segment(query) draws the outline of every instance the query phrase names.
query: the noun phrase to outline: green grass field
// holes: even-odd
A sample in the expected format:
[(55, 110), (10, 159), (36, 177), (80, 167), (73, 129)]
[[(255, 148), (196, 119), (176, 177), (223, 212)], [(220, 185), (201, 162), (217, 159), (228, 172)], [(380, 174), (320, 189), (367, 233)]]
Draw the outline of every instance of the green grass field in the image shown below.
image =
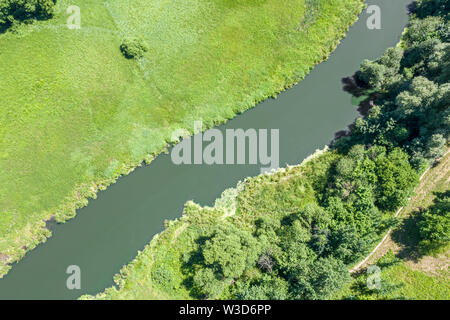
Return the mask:
[[(46, 239), (49, 233), (44, 227), (44, 220), (54, 216), (61, 222), (73, 217), (76, 209), (85, 205), (88, 199), (145, 160), (149, 161), (166, 147), (172, 132), (178, 128), (186, 128), (192, 132), (193, 120), (201, 119), (209, 127), (224, 121), (301, 80), (313, 66), (326, 58), (356, 19), (363, 6), (362, 0), (320, 0), (320, 7), (309, 8), (305, 0), (138, 0), (132, 1), (58, 0), (54, 19), (20, 26), (16, 33), (8, 32), (0, 35), (0, 185), (0, 276), (8, 270), (8, 264), (18, 260), (30, 249)], [(148, 42), (150, 49), (139, 61), (124, 59), (119, 49), (122, 39), (129, 36), (139, 36)], [(69, 30), (66, 26), (66, 9), (70, 4), (81, 7), (81, 30)]]

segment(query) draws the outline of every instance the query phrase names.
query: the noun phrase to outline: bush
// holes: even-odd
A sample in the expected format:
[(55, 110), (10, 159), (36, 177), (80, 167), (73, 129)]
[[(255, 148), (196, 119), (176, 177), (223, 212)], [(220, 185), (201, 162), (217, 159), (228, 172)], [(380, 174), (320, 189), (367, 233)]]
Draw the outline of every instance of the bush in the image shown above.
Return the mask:
[(160, 265), (153, 270), (152, 275), (152, 280), (162, 288), (170, 289), (173, 285), (174, 280), (174, 276), (172, 271), (164, 265)]
[(122, 53), (127, 59), (131, 59), (135, 58), (137, 59), (142, 58), (145, 53), (149, 50), (148, 44), (143, 40), (139, 38), (125, 38), (122, 43), (120, 47), (120, 49)]

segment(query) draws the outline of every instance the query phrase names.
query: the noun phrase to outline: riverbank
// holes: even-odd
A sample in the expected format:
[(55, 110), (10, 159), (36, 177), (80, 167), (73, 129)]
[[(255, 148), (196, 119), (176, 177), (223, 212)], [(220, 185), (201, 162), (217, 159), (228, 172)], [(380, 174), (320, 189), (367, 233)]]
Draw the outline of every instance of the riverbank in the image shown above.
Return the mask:
[[(83, 15), (83, 27), (75, 33), (65, 27), (65, 10), (70, 1), (58, 1), (54, 19), (20, 27), (17, 34), (7, 33), (0, 35), (2, 65), (0, 101), (9, 101), (12, 105), (2, 107), (0, 135), (1, 140), (0, 230), (2, 237), (0, 244), (0, 275), (5, 275), (12, 265), (51, 235), (44, 222), (54, 216), (59, 223), (73, 218), (77, 210), (87, 205), (89, 199), (95, 199), (99, 190), (104, 190), (121, 176), (129, 174), (144, 161), (148, 163), (169, 145), (171, 132), (181, 128), (193, 132), (193, 120), (204, 119), (205, 129), (221, 123), (290, 87), (305, 77), (314, 65), (327, 58), (361, 11), (362, 2), (358, 0), (336, 1), (321, 1), (321, 10), (315, 19), (308, 18), (308, 32), (299, 27), (307, 9), (304, 1), (286, 2), (268, 1), (258, 6), (240, 4), (236, 8), (215, 0), (213, 9), (198, 6), (183, 13), (165, 3), (163, 13), (157, 14), (156, 7), (143, 6), (142, 2), (136, 2), (132, 10), (123, 10), (128, 2), (114, 1), (107, 6), (80, 0), (81, 13), (88, 10), (93, 14)], [(147, 34), (151, 50), (141, 61), (126, 61), (117, 49), (123, 36)], [(173, 26), (162, 35), (154, 25), (137, 23), (148, 19)], [(231, 45), (225, 48), (219, 45), (222, 40)], [(180, 14), (186, 18), (175, 22)], [(39, 49), (28, 50), (28, 45)], [(157, 41), (149, 35), (158, 35)], [(271, 53), (261, 57), (261, 52)]]
[[(141, 251), (131, 263), (123, 267), (119, 274), (114, 277), (114, 281), (117, 287), (111, 287), (95, 296), (83, 296), (81, 299), (189, 299), (193, 298), (190, 291), (186, 286), (193, 273), (184, 273), (185, 265), (192, 253), (199, 249), (197, 241), (206, 230), (222, 224), (234, 223), (247, 230), (253, 230), (252, 223), (267, 210), (276, 210), (278, 214), (282, 213), (286, 210), (291, 211), (304, 207), (309, 202), (315, 202), (315, 193), (312, 186), (312, 180), (320, 176), (325, 177), (330, 168), (338, 160), (338, 155), (326, 147), (322, 150), (318, 150), (312, 155), (306, 158), (301, 164), (278, 169), (268, 173), (239, 182), (235, 188), (225, 190), (213, 207), (202, 207), (191, 201), (186, 203), (181, 218), (165, 222), (165, 231), (154, 236), (150, 243)], [(284, 193), (290, 194), (295, 203), (282, 203), (276, 199)], [(273, 208), (260, 208), (253, 210), (260, 200)], [(261, 200), (257, 198), (263, 191), (268, 199)], [(263, 190), (273, 186), (273, 190)], [(260, 190), (255, 195), (255, 188)], [(226, 296), (221, 298), (230, 298)]]
[[(248, 250), (263, 253), (258, 260), (258, 266), (265, 251), (269, 257), (275, 254), (279, 249), (267, 249), (282, 242), (273, 238), (275, 232), (281, 236), (285, 232), (290, 235), (289, 227), (286, 222), (299, 216), (306, 229), (289, 252), (289, 257), (295, 260), (297, 247), (305, 244), (304, 250), (308, 251), (317, 230), (306, 222), (310, 219), (322, 219), (325, 225), (337, 227), (340, 218), (321, 210), (320, 204), (328, 192), (327, 187), (334, 178), (334, 170), (350, 159), (345, 156), (326, 148), (307, 158), (301, 165), (291, 166), (245, 180), (239, 183), (235, 189), (228, 189), (216, 201), (214, 207), (202, 207), (191, 201), (186, 204), (181, 218), (166, 222), (166, 230), (155, 236), (148, 246), (128, 265), (113, 279), (118, 287), (111, 287), (96, 296), (83, 296), (82, 299), (184, 299), (201, 298), (194, 284), (199, 271), (206, 267), (200, 262), (205, 246), (205, 239), (213, 239), (215, 229), (227, 226), (236, 229), (232, 234), (246, 233), (250, 237), (259, 235), (262, 221), (269, 220), (267, 228), (279, 221), (280, 231), (266, 231), (271, 238), (260, 237), (257, 241), (263, 246), (263, 250), (255, 248)], [(247, 282), (251, 283), (265, 277), (264, 272), (257, 267), (251, 265), (239, 278), (223, 279), (222, 287), (217, 296), (208, 296), (215, 299), (234, 299), (238, 288)], [(365, 246), (357, 250), (347, 257), (343, 256), (342, 273), (347, 273), (348, 264), (364, 256), (370, 247), (385, 230), (382, 228), (374, 235), (363, 233), (359, 241), (367, 242)], [(353, 217), (355, 223), (350, 221), (352, 213), (348, 211), (348, 217), (343, 217), (346, 227), (354, 226), (359, 229), (365, 224), (364, 228), (371, 228), (369, 223), (362, 218)], [(387, 160), (396, 162), (397, 155), (391, 154), (387, 156), (380, 150), (378, 165)], [(372, 223), (383, 225), (394, 215), (391, 211), (385, 211), (382, 220), (373, 219)], [(406, 170), (408, 176), (414, 177), (415, 173), (405, 162), (399, 161), (396, 165), (401, 170)], [(402, 192), (411, 193), (411, 186), (396, 185)], [(352, 153), (363, 152), (369, 154), (375, 150), (362, 151), (358, 146)], [(276, 277), (281, 271), (270, 271), (270, 277)], [(316, 255), (310, 251), (310, 256), (302, 259), (317, 259)], [(275, 265), (279, 258), (267, 258)], [(334, 292), (320, 284), (320, 290)], [(320, 218), (308, 217), (316, 211)], [(223, 251), (228, 253), (231, 249), (224, 244)], [(357, 237), (351, 233), (341, 237)], [(215, 280), (209, 280), (208, 285), (213, 285)], [(334, 231), (323, 232), (331, 235)], [(329, 271), (331, 275), (338, 270)], [(344, 246), (356, 246), (349, 243)], [(291, 297), (282, 296), (286, 299)]]

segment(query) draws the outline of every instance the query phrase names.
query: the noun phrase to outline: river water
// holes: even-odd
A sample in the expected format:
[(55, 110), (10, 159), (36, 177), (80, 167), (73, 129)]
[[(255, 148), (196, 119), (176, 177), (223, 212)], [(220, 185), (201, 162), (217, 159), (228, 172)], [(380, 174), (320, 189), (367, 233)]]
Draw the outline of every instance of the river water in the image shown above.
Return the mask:
[[(136, 256), (138, 250), (142, 250), (155, 234), (163, 230), (163, 220), (178, 218), (186, 201), (191, 200), (203, 205), (211, 205), (224, 189), (235, 186), (238, 181), (260, 173), (260, 165), (173, 165), (170, 155), (162, 154), (149, 165), (137, 169), (129, 175), (121, 178), (106, 190), (99, 193), (97, 200), (91, 200), (86, 208), (78, 210), (77, 217), (62, 225), (50, 225), (53, 235), (48, 241), (27, 254), (0, 282), (0, 299), (74, 299), (83, 294), (94, 294), (113, 284), (113, 276)], [(381, 30), (369, 30), (366, 23), (370, 15), (364, 12), (329, 59), (319, 65), (300, 83), (282, 94), (276, 99), (269, 99), (218, 128), (223, 132), (227, 129), (279, 129), (280, 143), (280, 166), (297, 164), (317, 149), (322, 148), (332, 140), (336, 132), (346, 128), (358, 115), (350, 95), (342, 90), (342, 78), (350, 76), (356, 71), (363, 59), (374, 59), (398, 42), (408, 20), (406, 7), (412, 0), (368, 0), (367, 5), (375, 4), (381, 8)], [(66, 286), (67, 275), (66, 270), (69, 265), (78, 265), (81, 271), (81, 289), (69, 290)]]

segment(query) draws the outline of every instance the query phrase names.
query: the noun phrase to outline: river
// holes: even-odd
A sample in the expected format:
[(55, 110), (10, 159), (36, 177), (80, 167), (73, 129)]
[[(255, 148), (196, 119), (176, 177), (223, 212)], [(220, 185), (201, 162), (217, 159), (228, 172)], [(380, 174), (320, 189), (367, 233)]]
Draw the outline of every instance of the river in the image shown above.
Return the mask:
[[(95, 294), (113, 284), (113, 276), (136, 256), (138, 250), (142, 250), (155, 234), (162, 231), (164, 220), (178, 218), (186, 201), (191, 200), (203, 205), (211, 205), (224, 189), (235, 186), (239, 180), (259, 174), (260, 165), (174, 165), (169, 155), (161, 154), (149, 165), (137, 169), (127, 176), (121, 178), (106, 190), (98, 193), (98, 199), (89, 201), (88, 206), (79, 210), (75, 218), (64, 224), (49, 224), (53, 236), (26, 255), (0, 282), (0, 299), (74, 299), (83, 294)], [(407, 6), (412, 0), (368, 0), (368, 4), (378, 5), (381, 9), (381, 30), (369, 30), (366, 23), (370, 15), (364, 11), (358, 21), (351, 28), (345, 38), (328, 60), (318, 65), (302, 82), (283, 93), (276, 99), (270, 99), (217, 128), (222, 130), (240, 128), (279, 129), (280, 141), (280, 166), (297, 164), (317, 149), (329, 144), (336, 132), (346, 128), (359, 115), (350, 95), (342, 90), (342, 78), (350, 76), (357, 70), (363, 59), (373, 59), (379, 56), (388, 48), (396, 45), (408, 20)], [(69, 265), (78, 265), (81, 271), (81, 289), (69, 290), (66, 286), (67, 275), (66, 270)]]

